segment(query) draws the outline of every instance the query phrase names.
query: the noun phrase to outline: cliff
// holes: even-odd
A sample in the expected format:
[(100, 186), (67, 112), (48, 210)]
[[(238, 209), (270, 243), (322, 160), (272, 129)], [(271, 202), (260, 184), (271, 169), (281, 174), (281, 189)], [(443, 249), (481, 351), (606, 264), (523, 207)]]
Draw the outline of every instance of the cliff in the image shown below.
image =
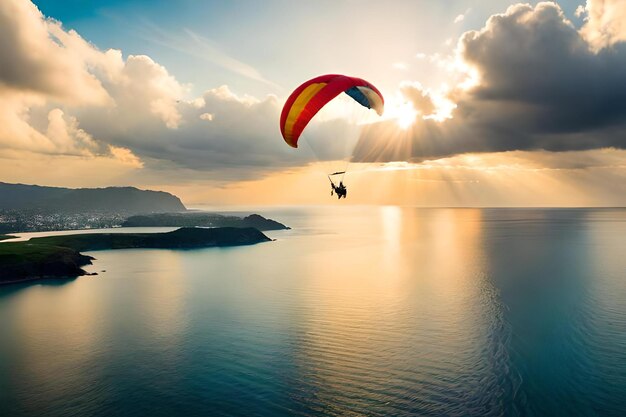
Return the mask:
[(90, 264), (93, 258), (82, 254), (75, 250), (69, 248), (43, 245), (31, 245), (26, 242), (0, 243), (0, 284), (44, 278), (59, 277), (74, 277), (87, 274), (81, 267)]

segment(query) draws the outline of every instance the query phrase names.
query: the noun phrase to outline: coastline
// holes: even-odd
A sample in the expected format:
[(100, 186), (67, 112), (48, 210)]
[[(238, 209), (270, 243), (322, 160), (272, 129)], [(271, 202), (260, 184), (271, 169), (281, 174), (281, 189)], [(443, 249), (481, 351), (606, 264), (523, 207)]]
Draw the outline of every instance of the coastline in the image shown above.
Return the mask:
[(244, 228), (224, 227), (222, 228), (180, 228), (173, 231), (161, 233), (105, 233), (62, 235), (33, 238), (27, 241), (11, 242), (0, 245), (0, 285), (5, 285), (52, 278), (59, 279), (90, 275), (81, 267), (91, 264), (95, 258), (81, 253), (86, 251), (151, 248), (158, 249), (195, 249), (215, 247), (228, 247), (250, 245), (273, 240), (255, 228)]
[(84, 276), (98, 276), (98, 273), (85, 273), (85, 274), (74, 276), (59, 276), (49, 275), (38, 277), (31, 277), (23, 279), (10, 281), (0, 281), (0, 286), (20, 284), (28, 283), (37, 281), (46, 280), (54, 280), (63, 281), (72, 280)]

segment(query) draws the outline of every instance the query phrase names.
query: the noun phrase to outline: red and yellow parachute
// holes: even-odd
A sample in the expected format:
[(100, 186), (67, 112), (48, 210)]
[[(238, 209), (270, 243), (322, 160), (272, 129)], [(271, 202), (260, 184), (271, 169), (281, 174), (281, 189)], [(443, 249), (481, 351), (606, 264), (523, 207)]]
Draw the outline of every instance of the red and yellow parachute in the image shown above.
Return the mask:
[(364, 79), (335, 74), (329, 74), (314, 78), (300, 85), (288, 98), (281, 113), (280, 126), (282, 135), (287, 144), (295, 148), (298, 146), (298, 139), (309, 122), (326, 104), (343, 92), (347, 94), (364, 107), (375, 110), (381, 116), (384, 109), (384, 98), (378, 89)]

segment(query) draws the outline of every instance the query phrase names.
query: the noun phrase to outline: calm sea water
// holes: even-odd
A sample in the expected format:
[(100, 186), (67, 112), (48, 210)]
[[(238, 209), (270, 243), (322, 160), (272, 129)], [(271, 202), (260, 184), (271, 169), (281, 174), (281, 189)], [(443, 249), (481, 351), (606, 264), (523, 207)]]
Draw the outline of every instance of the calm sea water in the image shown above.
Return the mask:
[(385, 416), (408, 415), (441, 416), (537, 415), (626, 416), (626, 210), (608, 209), (542, 210), (367, 208), (278, 209), (265, 213), (292, 226), (293, 230), (270, 233), (277, 241), (248, 247), (178, 251), (162, 250), (94, 251), (96, 277), (0, 287), (0, 415), (93, 416), (281, 416)]

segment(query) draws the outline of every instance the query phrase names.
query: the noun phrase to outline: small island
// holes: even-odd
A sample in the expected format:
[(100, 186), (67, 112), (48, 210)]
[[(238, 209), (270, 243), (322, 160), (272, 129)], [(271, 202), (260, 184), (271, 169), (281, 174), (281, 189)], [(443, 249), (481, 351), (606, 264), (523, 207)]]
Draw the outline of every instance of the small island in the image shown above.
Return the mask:
[(220, 227), (207, 229), (199, 228), (182, 228), (168, 233), (107, 233), (81, 234), (35, 238), (24, 242), (7, 242), (0, 245), (0, 284), (12, 283), (45, 278), (71, 278), (88, 274), (81, 267), (92, 263), (93, 257), (81, 254), (80, 251), (93, 251), (111, 249), (150, 248), (173, 249), (186, 249), (250, 245), (272, 240), (255, 228)]
[(182, 212), (178, 213), (158, 213), (130, 216), (122, 224), (123, 227), (240, 227), (252, 227), (262, 231), (287, 230), (290, 228), (281, 223), (271, 219), (266, 218), (258, 214), (252, 214), (245, 217), (230, 216), (207, 212)]

